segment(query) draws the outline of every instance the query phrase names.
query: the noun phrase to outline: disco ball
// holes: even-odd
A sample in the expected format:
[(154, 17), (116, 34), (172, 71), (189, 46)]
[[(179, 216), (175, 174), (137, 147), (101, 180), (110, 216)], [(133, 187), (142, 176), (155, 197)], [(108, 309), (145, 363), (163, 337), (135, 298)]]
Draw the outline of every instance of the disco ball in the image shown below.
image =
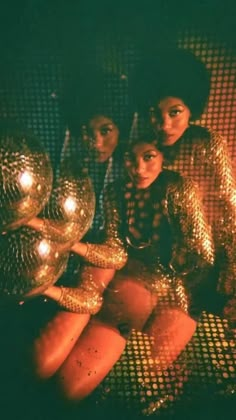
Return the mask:
[[(68, 252), (73, 243), (81, 239), (90, 227), (94, 216), (95, 206), (95, 196), (91, 180), (80, 171), (78, 163), (73, 166), (70, 161), (61, 165), (59, 173), (55, 175), (54, 184), (51, 165), (49, 159), (40, 144), (34, 136), (16, 129), (1, 130), (0, 125), (0, 224), (1, 228), (0, 241), (0, 298), (23, 299), (41, 294), (50, 286), (55, 283), (66, 269), (68, 258)], [(26, 225), (35, 219), (35, 215), (43, 219), (43, 228), (37, 229)]]
[(55, 241), (66, 244), (65, 246), (70, 247), (82, 238), (88, 230), (91, 225), (94, 216), (95, 208), (95, 195), (92, 183), (89, 177), (82, 174), (79, 170), (74, 170), (73, 165), (70, 167), (64, 167), (54, 185), (48, 202), (45, 207), (42, 213), (42, 217), (44, 220), (44, 224), (43, 231), (45, 236), (50, 238)]
[(55, 283), (64, 271), (67, 265), (69, 253), (61, 252), (58, 244), (44, 237), (42, 233), (34, 230), (29, 227), (24, 226), (0, 236), (0, 299), (9, 298), (14, 299), (20, 299), (35, 296), (44, 293), (42, 292)]
[(17, 127), (0, 125), (0, 231), (4, 232), (10, 229), (14, 229), (25, 223), (40, 212), (43, 208), (48, 200), (51, 191), (52, 183), (52, 170), (49, 158), (37, 138), (30, 132), (22, 130)]

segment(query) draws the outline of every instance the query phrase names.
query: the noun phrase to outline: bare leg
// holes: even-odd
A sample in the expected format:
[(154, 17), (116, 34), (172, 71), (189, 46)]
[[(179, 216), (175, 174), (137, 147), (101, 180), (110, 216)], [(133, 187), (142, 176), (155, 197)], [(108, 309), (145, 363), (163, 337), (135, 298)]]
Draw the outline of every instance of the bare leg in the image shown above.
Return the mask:
[[(58, 369), (65, 360), (90, 319), (90, 314), (81, 314), (59, 311), (54, 317), (45, 327), (40, 333), (39, 337), (35, 341), (33, 345), (33, 360), (35, 375), (41, 379), (46, 379), (52, 376)], [(111, 280), (115, 271), (102, 269), (95, 267), (86, 266), (81, 274), (81, 281), (83, 281), (84, 274), (92, 274), (94, 279), (98, 285), (99, 290), (102, 293), (104, 289)]]
[(102, 308), (98, 315), (90, 321), (80, 338), (68, 356), (58, 373), (59, 384), (66, 400), (81, 400), (90, 394), (101, 382), (109, 372), (120, 357), (126, 345), (126, 338), (120, 334), (120, 330), (126, 334), (133, 328), (141, 330), (153, 309), (156, 304), (156, 298), (139, 282), (137, 282), (135, 278), (117, 271), (112, 282), (105, 292), (104, 297), (104, 303)]
[(152, 354), (151, 358), (155, 361), (156, 368), (163, 370), (168, 368), (177, 358), (184, 349), (192, 337), (196, 329), (197, 323), (191, 317), (180, 310), (175, 308), (170, 308), (158, 309), (155, 312), (148, 321), (143, 331), (148, 334), (153, 339), (152, 350)]
[(80, 315), (73, 313), (61, 311), (57, 313), (54, 317), (45, 327), (33, 344), (33, 356), (34, 370), (37, 377), (41, 379), (47, 379), (53, 375), (63, 362), (71, 350), (82, 331), (89, 321), (90, 315)]
[(187, 367), (182, 359), (179, 363), (173, 364), (188, 343), (192, 337), (196, 329), (196, 322), (182, 311), (176, 308), (157, 308), (149, 319), (144, 328), (144, 332), (150, 336), (150, 341), (151, 353), (146, 365), (148, 367), (149, 375), (162, 379), (163, 374), (168, 377), (168, 389), (159, 387), (159, 380), (156, 385), (158, 393), (155, 397), (152, 393), (152, 386), (148, 383), (142, 383), (142, 387), (149, 391), (150, 395), (146, 400), (142, 412), (145, 415), (152, 415), (168, 402), (173, 400), (181, 391), (183, 384), (187, 379), (188, 373)]
[(94, 319), (88, 325), (59, 371), (58, 376), (60, 386), (64, 396), (68, 400), (73, 401), (81, 400), (90, 394), (101, 382), (109, 372), (120, 357), (126, 345), (126, 339), (115, 329), (99, 321)]

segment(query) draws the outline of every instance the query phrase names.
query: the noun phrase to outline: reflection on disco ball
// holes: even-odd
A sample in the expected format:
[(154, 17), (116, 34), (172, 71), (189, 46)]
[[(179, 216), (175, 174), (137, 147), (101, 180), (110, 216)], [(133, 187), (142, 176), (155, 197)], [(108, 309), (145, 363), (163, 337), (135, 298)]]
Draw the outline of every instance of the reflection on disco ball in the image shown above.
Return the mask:
[(0, 298), (13, 298), (17, 299), (39, 295), (50, 286), (54, 284), (63, 273), (67, 265), (68, 257), (68, 253), (59, 253), (58, 244), (45, 238), (42, 234), (28, 227), (20, 227), (20, 228), (9, 232), (0, 236)]
[(37, 139), (33, 134), (11, 126), (4, 126), (0, 125), (0, 231), (4, 232), (9, 229), (14, 229), (25, 223), (40, 212), (45, 205), (50, 195), (52, 184), (52, 170), (49, 158)]
[(52, 190), (49, 200), (43, 211), (43, 217), (45, 221), (44, 228), (44, 235), (58, 242), (63, 242), (68, 244), (68, 247), (83, 237), (91, 225), (94, 216), (95, 208), (95, 196), (91, 180), (87, 177), (68, 167), (61, 174)]

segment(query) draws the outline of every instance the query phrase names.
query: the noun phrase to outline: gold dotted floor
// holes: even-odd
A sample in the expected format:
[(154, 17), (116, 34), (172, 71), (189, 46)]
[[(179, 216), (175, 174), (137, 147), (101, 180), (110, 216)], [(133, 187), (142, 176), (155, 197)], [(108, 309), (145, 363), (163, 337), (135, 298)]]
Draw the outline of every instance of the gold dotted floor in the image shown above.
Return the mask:
[[(216, 316), (204, 312), (200, 318), (196, 332), (191, 341), (174, 364), (166, 372), (154, 371), (150, 354), (150, 337), (139, 332), (133, 331), (123, 355), (103, 382), (88, 399), (78, 406), (68, 408), (63, 406), (55, 393), (54, 383), (44, 383), (38, 389), (27, 376), (27, 372), (22, 364), (22, 357), (20, 343), (22, 338), (27, 342), (27, 336), (22, 333), (19, 313), (12, 315), (12, 324), (3, 312), (1, 317), (2, 335), (2, 342), (0, 351), (2, 364), (0, 369), (1, 377), (0, 393), (1, 415), (2, 420), (71, 420), (96, 419), (127, 420), (144, 418), (148, 416), (174, 420), (230, 420), (235, 418), (236, 406), (236, 343), (226, 321)], [(22, 368), (25, 373), (22, 377)]]
[(201, 404), (203, 396), (207, 394), (213, 405), (215, 400), (222, 398), (232, 401), (236, 395), (236, 341), (228, 327), (227, 321), (213, 315), (204, 312), (201, 317), (196, 332), (191, 341), (175, 363), (167, 371), (154, 373), (150, 357), (150, 338), (141, 333), (133, 331), (124, 353), (119, 361), (97, 390), (96, 395), (96, 402), (97, 406), (115, 403), (132, 412), (142, 416), (151, 415), (157, 415), (175, 412), (175, 408), (181, 404), (186, 406), (193, 402)]

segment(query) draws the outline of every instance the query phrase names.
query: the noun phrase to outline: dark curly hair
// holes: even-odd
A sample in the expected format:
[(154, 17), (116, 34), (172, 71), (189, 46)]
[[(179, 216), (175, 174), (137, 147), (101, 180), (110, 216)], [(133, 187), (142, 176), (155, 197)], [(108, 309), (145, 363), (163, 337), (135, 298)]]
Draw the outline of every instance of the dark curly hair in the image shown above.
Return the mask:
[(103, 115), (111, 119), (120, 129), (123, 122), (119, 116), (116, 109), (116, 96), (111, 92), (107, 95), (108, 90), (107, 81), (112, 80), (116, 76), (105, 71), (100, 67), (99, 67), (92, 61), (83, 63), (72, 69), (65, 82), (64, 87), (64, 92), (61, 103), (63, 119), (73, 135), (77, 136), (80, 133), (82, 125), (87, 125), (92, 118), (98, 115)]
[(158, 103), (162, 98), (170, 96), (180, 98), (190, 109), (192, 119), (198, 119), (203, 112), (209, 96), (210, 86), (210, 76), (205, 66), (192, 52), (182, 49), (167, 49), (158, 51), (154, 54), (144, 56), (134, 69), (130, 76), (129, 85), (130, 105), (133, 111), (141, 113), (141, 115), (145, 115), (151, 107)]

